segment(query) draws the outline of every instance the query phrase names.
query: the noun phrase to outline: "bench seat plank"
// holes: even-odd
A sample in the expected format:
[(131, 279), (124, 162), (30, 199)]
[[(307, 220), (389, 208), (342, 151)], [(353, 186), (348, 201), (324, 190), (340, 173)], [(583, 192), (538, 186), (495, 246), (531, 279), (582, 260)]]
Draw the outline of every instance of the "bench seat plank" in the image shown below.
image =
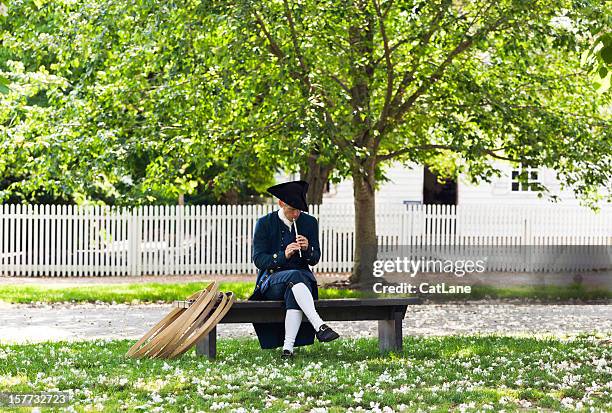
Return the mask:
[[(328, 308), (345, 307), (349, 306), (354, 307), (374, 307), (398, 305), (412, 305), (421, 303), (420, 297), (408, 297), (406, 298), (371, 298), (361, 299), (357, 298), (339, 299), (322, 299), (314, 301), (316, 308)], [(252, 310), (264, 308), (282, 308), (283, 301), (277, 300), (253, 301), (241, 300), (234, 303), (231, 309), (247, 309)], [(178, 307), (187, 308), (193, 302), (184, 300), (182, 301), (174, 301), (173, 306)]]
[[(402, 350), (403, 341), (402, 330), (402, 321), (405, 316), (408, 305), (420, 304), (422, 300), (416, 296), (411, 298), (355, 299), (331, 299), (315, 300), (315, 306), (322, 318), (327, 321), (347, 321), (378, 320), (378, 327), (379, 347), (382, 352), (393, 350)], [(236, 301), (220, 323), (284, 322), (285, 312), (282, 301)], [(196, 354), (208, 356), (211, 360), (216, 357), (216, 327), (211, 332), (200, 340), (196, 345)], [(189, 301), (174, 301), (174, 307), (187, 307), (192, 303)]]

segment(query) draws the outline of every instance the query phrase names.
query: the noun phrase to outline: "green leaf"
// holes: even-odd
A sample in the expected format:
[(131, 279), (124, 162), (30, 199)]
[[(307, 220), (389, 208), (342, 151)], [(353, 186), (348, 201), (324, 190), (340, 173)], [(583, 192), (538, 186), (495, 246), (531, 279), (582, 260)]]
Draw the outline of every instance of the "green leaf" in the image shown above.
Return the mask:
[(2, 76), (0, 76), (0, 93), (4, 94), (8, 94), (10, 91), (9, 86), (8, 88), (9, 83), (10, 83), (8, 79)]
[(601, 58), (603, 59), (605, 63), (609, 65), (612, 64), (612, 44), (610, 44), (601, 49), (600, 54)]
[(606, 77), (608, 72), (608, 70), (607, 68), (602, 66), (602, 67), (599, 68), (598, 73), (599, 75), (602, 79)]

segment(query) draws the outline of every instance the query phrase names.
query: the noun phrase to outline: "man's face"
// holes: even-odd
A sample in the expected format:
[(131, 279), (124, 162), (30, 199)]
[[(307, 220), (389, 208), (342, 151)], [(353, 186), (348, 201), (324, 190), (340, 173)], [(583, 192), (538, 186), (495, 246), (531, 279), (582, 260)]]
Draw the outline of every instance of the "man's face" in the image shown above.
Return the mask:
[(280, 200), (279, 201), (279, 206), (282, 208), (285, 215), (289, 220), (293, 221), (299, 217), (301, 211), (298, 209), (292, 207)]

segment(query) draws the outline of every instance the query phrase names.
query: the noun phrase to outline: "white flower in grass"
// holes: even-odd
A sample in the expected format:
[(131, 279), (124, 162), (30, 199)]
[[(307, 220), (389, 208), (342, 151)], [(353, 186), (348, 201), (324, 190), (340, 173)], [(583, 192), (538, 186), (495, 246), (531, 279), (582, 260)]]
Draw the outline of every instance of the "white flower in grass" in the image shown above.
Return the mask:
[(609, 365), (609, 361), (604, 358), (600, 358), (602, 359), (594, 359), (592, 360), (592, 364), (595, 368), (596, 373), (597, 372), (604, 372), (605, 370)]
[(518, 403), (521, 407), (525, 407), (525, 408), (533, 406), (532, 405), (532, 403), (530, 401), (521, 399), (521, 400), (518, 401)]
[(213, 402), (213, 403), (210, 408), (212, 409), (210, 410), (219, 410), (224, 409), (230, 407), (231, 404), (230, 403), (221, 401), (222, 402)]
[(499, 400), (498, 403), (502, 405), (504, 405), (509, 403), (511, 399), (510, 398), (506, 396), (502, 396)]
[(327, 408), (321, 407), (315, 407), (310, 410), (310, 413), (327, 413)]

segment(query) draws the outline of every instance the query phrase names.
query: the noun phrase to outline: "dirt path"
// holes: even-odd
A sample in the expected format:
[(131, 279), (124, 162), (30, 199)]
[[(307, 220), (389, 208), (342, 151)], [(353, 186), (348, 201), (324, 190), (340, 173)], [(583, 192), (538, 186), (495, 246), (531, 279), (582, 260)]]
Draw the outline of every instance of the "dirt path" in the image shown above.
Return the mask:
[[(612, 333), (612, 305), (528, 304), (516, 304), (495, 300), (464, 303), (436, 304), (432, 303), (410, 307), (404, 322), (405, 335), (434, 335), (491, 333), (535, 336), (550, 335), (559, 337), (587, 332)], [(52, 340), (77, 340), (103, 338), (108, 339), (135, 339), (140, 337), (159, 320), (172, 309), (170, 305), (82, 304), (59, 304), (34, 306), (21, 304), (0, 304), (0, 342), (11, 343), (38, 342)], [(377, 337), (377, 321), (357, 322), (329, 322), (330, 325), (346, 337)], [(219, 324), (218, 329), (219, 337), (255, 337), (252, 324)]]

